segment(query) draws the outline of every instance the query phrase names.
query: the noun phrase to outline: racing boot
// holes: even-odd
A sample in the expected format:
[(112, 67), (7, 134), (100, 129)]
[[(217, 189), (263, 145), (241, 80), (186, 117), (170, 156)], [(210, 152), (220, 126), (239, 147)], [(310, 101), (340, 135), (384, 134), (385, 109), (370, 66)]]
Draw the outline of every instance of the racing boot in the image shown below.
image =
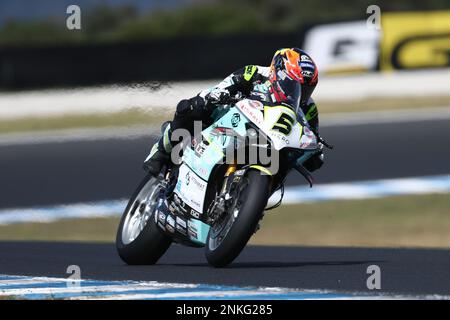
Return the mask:
[(171, 160), (171, 155), (172, 145), (170, 141), (171, 130), (170, 129), (170, 122), (168, 121), (162, 125), (161, 130), (163, 134), (161, 138), (154, 144), (149, 154), (144, 162), (143, 167), (147, 172), (155, 177), (159, 175), (162, 169), (163, 165), (170, 164)]

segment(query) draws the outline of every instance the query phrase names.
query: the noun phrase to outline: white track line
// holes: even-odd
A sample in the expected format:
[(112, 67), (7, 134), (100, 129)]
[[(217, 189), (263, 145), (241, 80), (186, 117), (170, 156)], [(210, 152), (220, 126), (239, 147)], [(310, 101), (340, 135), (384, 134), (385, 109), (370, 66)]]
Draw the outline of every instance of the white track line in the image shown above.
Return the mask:
[[(404, 178), (375, 180), (344, 183), (334, 183), (318, 185), (312, 188), (303, 186), (287, 187), (285, 193), (283, 203), (288, 204), (308, 203), (321, 201), (342, 200), (352, 200), (378, 198), (400, 195), (415, 195), (437, 193), (450, 193), (450, 175), (435, 176)], [(271, 199), (275, 200), (279, 198), (276, 193)]]
[[(449, 299), (449, 296), (435, 295), (413, 296), (378, 293), (338, 292), (327, 290), (307, 290), (272, 287), (244, 287), (172, 283), (125, 281), (80, 280), (80, 286), (69, 285), (72, 281), (68, 279), (41, 277), (28, 277), (2, 276), (0, 283), (0, 296), (10, 296), (28, 299), (69, 299), (86, 300), (93, 299), (97, 300), (150, 299), (225, 299), (263, 299), (300, 299), (311, 300), (324, 299), (328, 300), (343, 299), (369, 300), (380, 299)], [(18, 284), (22, 287), (17, 288)]]

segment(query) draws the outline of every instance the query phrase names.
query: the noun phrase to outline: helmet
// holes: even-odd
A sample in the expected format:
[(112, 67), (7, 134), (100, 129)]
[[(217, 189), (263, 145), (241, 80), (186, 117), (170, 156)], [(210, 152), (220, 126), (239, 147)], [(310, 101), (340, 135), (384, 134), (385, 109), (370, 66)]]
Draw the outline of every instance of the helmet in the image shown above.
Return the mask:
[(318, 71), (316, 65), (310, 56), (305, 52), (298, 48), (286, 48), (276, 51), (270, 67), (271, 70), (269, 78), (271, 85), (270, 91), (273, 99), (277, 102), (283, 102), (288, 104), (297, 111), (299, 104), (306, 104), (318, 82)]

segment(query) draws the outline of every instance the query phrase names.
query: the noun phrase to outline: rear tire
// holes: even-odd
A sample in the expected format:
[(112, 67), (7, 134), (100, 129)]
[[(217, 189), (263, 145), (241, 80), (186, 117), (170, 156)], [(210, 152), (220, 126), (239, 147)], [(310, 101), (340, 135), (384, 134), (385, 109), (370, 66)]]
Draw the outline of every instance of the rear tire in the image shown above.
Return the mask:
[(228, 232), (216, 248), (214, 242), (214, 233), (211, 228), (207, 238), (205, 249), (205, 255), (209, 264), (215, 267), (224, 267), (230, 263), (240, 254), (255, 231), (258, 223), (261, 218), (269, 197), (270, 176), (264, 175), (259, 171), (253, 170), (249, 170), (246, 176), (248, 180), (247, 187), (239, 194), (238, 198), (241, 203), (237, 217), (231, 212), (227, 213), (232, 224)]
[[(141, 231), (134, 231), (139, 233), (133, 240), (134, 234), (130, 234), (129, 228), (130, 221), (134, 216), (143, 214), (139, 209), (147, 196), (153, 192), (158, 192), (151, 188), (157, 186), (157, 180), (148, 174), (143, 180), (133, 194), (122, 216), (118, 229), (116, 239), (116, 247), (119, 255), (124, 262), (130, 265), (151, 265), (156, 263), (159, 259), (168, 249), (172, 241), (171, 239), (160, 231), (154, 220), (154, 208), (148, 214), (148, 218), (146, 221), (142, 220), (145, 224)], [(139, 223), (141, 218), (136, 216), (137, 223)]]

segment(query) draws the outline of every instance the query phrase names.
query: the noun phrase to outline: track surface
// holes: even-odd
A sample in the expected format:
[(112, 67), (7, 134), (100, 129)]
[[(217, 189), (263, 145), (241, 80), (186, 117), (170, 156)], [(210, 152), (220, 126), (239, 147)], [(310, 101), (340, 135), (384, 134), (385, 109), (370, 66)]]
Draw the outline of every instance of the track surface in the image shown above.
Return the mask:
[[(382, 292), (410, 294), (450, 294), (450, 250), (419, 250), (350, 248), (248, 247), (229, 269), (213, 269), (208, 266), (203, 256), (203, 250), (172, 246), (157, 266), (132, 267), (124, 265), (117, 256), (114, 246), (110, 244), (76, 244), (29, 242), (0, 242), (0, 274), (66, 277), (65, 271), (68, 265), (75, 264), (81, 266), (83, 278), (109, 280), (154, 280), (164, 282), (174, 282), (253, 286), (271, 286), (310, 289), (329, 289), (343, 291), (366, 291), (367, 267), (373, 264), (381, 266)], [(0, 147), (0, 207), (19, 207), (121, 198), (129, 196), (143, 175), (141, 165), (152, 143), (147, 137), (131, 140), (113, 139), (109, 140), (8, 146)], [(390, 124), (357, 125), (338, 127), (323, 127), (322, 134), (337, 147), (328, 153), (326, 165), (315, 176), (318, 183), (440, 174), (450, 173), (450, 125), (450, 120), (433, 121)], [(292, 174), (288, 184), (304, 183), (298, 175)]]
[(261, 246), (247, 247), (231, 267), (223, 269), (215, 269), (208, 266), (203, 255), (203, 249), (195, 249), (173, 245), (156, 266), (127, 266), (118, 258), (113, 244), (94, 244), (27, 242), (0, 242), (0, 274), (28, 275), (37, 276), (69, 277), (65, 272), (68, 266), (74, 264), (80, 266), (83, 279), (117, 280), (149, 280), (163, 282), (192, 283), (224, 285), (282, 287), (308, 289), (329, 289), (343, 291), (369, 292), (366, 286), (367, 276), (367, 266), (375, 264), (381, 268), (381, 292), (408, 294), (450, 294), (450, 250), (386, 249), (295, 247), (265, 247)]
[[(0, 185), (0, 208), (67, 203), (121, 198), (129, 196), (143, 175), (142, 162), (149, 150), (152, 142), (148, 137), (131, 140), (112, 139), (108, 140), (10, 146), (0, 147), (0, 176), (2, 181)], [(314, 174), (317, 183), (426, 175), (450, 173), (450, 165), (450, 120), (439, 120), (421, 122), (355, 125), (322, 128), (322, 135), (335, 145), (335, 150), (326, 153), (326, 163), (320, 172)], [(303, 178), (293, 172), (287, 184), (296, 184), (303, 183)]]

